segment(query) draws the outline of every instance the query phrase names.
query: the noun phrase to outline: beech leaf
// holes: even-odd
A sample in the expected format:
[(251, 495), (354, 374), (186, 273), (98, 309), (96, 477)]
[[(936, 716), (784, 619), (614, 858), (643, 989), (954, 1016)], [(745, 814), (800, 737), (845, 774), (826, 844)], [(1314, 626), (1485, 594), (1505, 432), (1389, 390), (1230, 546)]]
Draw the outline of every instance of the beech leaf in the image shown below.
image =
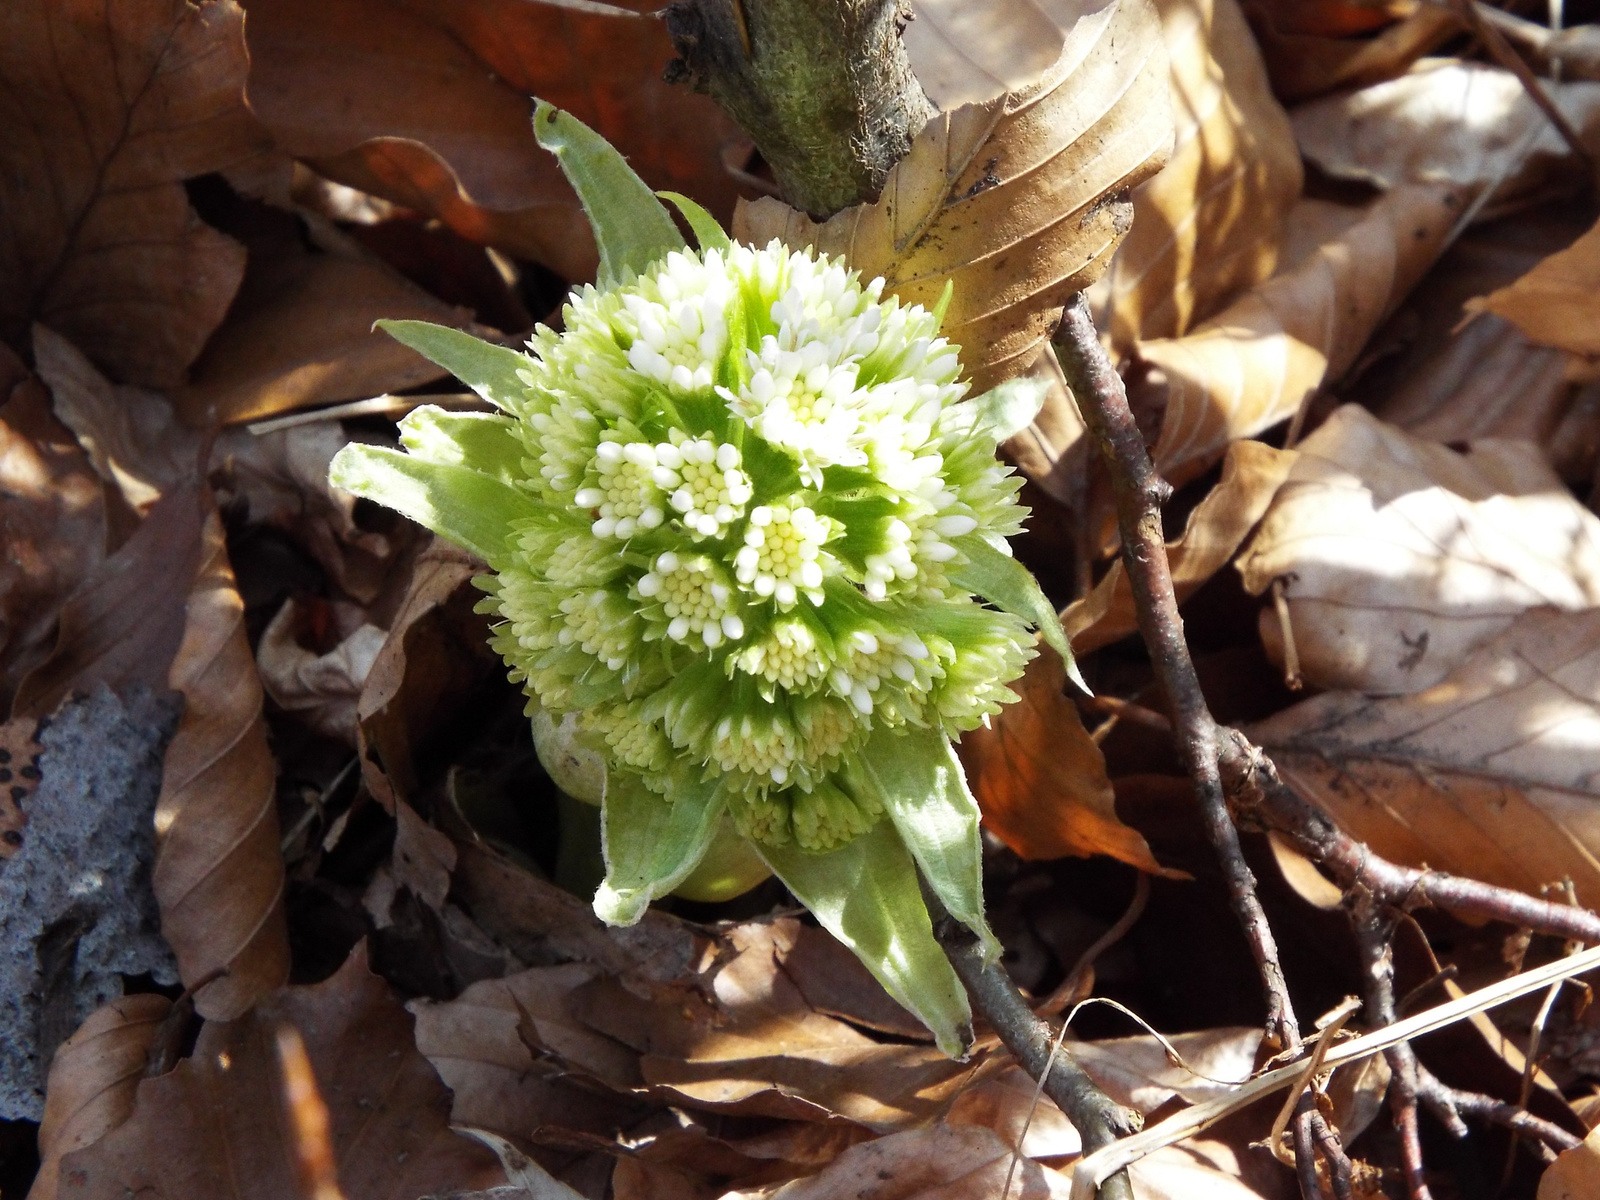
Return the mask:
[(1349, 833), (1389, 860), (1448, 871), (1537, 895), (1543, 885), (1571, 878), (1582, 906), (1600, 903), (1600, 666), (1600, 608), (1570, 614), (1546, 608), (1531, 610), (1470, 654), (1434, 687), (1408, 696), (1372, 697), (1353, 691), (1330, 692), (1295, 706), (1251, 728), (1247, 735), (1270, 752), (1287, 782), (1326, 810)]
[(1170, 874), (1156, 862), (1143, 836), (1117, 819), (1112, 788), (1100, 750), (1085, 731), (1075, 705), (1064, 695), (1066, 676), (1061, 659), (1053, 650), (1044, 647), (1013, 687), (1022, 699), (1004, 707), (987, 728), (980, 727), (963, 734), (959, 750), (986, 825), (1025, 860), (1106, 854), (1151, 873)]
[(63, 1156), (93, 1144), (132, 1114), (138, 1083), (145, 1075), (149, 1051), (173, 1004), (159, 994), (142, 993), (122, 997), (93, 1012), (57, 1051), (50, 1067), (44, 1114), (39, 1129), (40, 1168), (27, 1200), (55, 1200), (59, 1192), (59, 1164)]
[[(1577, 501), (1531, 443), (1493, 440), (1475, 443), (1465, 455), (1386, 425), (1355, 404), (1341, 408), (1299, 447), (1294, 464), (1238, 563), (1246, 590), (1259, 595), (1281, 578), (1303, 675), (1311, 684), (1381, 693), (1418, 691), (1433, 685), (1527, 610), (1544, 606), (1576, 611), (1600, 606), (1600, 520)], [(1261, 626), (1271, 652), (1282, 652), (1277, 617), (1264, 612)]]
[(1270, 277), (1279, 260), (1285, 219), (1301, 190), (1303, 169), (1289, 118), (1269, 88), (1260, 53), (1235, 0), (1156, 0), (1170, 67), (1176, 135), (1173, 153), (1161, 171), (1132, 191), (1133, 224), (1107, 271), (1091, 292), (1099, 324), (1119, 353), (1138, 340), (1178, 336), (1217, 312), (1233, 295)]
[(1171, 145), (1172, 127), (1159, 25), (1143, 0), (1115, 0), (1069, 24), (1058, 56), (1038, 77), (993, 99), (939, 114), (918, 134), (905, 158), (891, 172), (876, 203), (848, 208), (820, 224), (773, 198), (741, 203), (733, 221), (736, 239), (762, 244), (775, 236), (791, 247), (807, 245), (844, 258), (867, 278), (881, 276), (900, 299), (933, 309), (949, 282), (955, 290), (942, 332), (963, 349), (963, 365), (979, 393), (1028, 368), (1052, 330), (1066, 301), (1102, 272), (1128, 226), (1127, 204), (1116, 197), (1159, 169)]
[(165, 0), (143, 4), (96, 4), (81, 0), (19, 0), (0, 11), (0, 124), (11, 133), (0, 143), (0, 208), (7, 216), (0, 238), (0, 338), (19, 346), (36, 319), (88, 349), (101, 368), (125, 382), (156, 386), (177, 385), (228, 308), (244, 273), (245, 249), (199, 221), (183, 190), (184, 179), (236, 166), (264, 148), (266, 142), (243, 101), (247, 69), (243, 9), (232, 0)]
[(369, 972), (364, 945), (358, 945), (339, 972), (320, 984), (272, 991), (248, 1014), (232, 1021), (207, 1021), (192, 1054), (167, 1075), (139, 1081), (131, 1115), (105, 1138), (62, 1159), (60, 1196), (95, 1200), (137, 1194), (157, 1194), (179, 1200), (266, 1200), (298, 1194), (292, 1126), (282, 1113), (283, 1092), (273, 1033), (284, 1023), (300, 1031), (330, 1120), (329, 1139), (343, 1193), (352, 1200), (411, 1200), (434, 1191), (499, 1182), (503, 1174), (491, 1155), (448, 1129), (449, 1092), (413, 1042), (413, 1022), (379, 977)]
[(184, 697), (184, 714), (166, 753), (161, 794), (156, 807), (157, 851), (152, 880), (162, 919), (162, 932), (177, 958), (182, 982), (195, 991), (196, 1011), (209, 1019), (228, 1020), (239, 1015), (288, 978), (289, 950), (284, 910), (285, 879), (276, 806), (277, 776), (262, 711), (263, 693), (246, 631), (244, 607), (230, 563), (221, 518), (212, 505), (202, 524), (200, 564), (189, 590), (182, 635), (166, 681)]

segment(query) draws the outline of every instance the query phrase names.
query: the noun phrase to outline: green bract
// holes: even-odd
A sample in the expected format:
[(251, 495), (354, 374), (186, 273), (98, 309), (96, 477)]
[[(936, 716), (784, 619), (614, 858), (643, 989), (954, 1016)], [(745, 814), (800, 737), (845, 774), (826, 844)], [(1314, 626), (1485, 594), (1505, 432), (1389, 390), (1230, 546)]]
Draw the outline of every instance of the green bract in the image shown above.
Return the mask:
[(400, 510), (485, 558), (495, 644), (539, 708), (542, 750), (559, 734), (568, 747), (545, 755), (558, 779), (603, 780), (606, 877), (594, 906), (611, 923), (635, 922), (651, 899), (688, 882), (698, 895), (752, 884), (761, 873), (750, 849), (955, 1053), (967, 1044), (967, 1000), (932, 936), (918, 876), (996, 953), (982, 910), (978, 815), (949, 742), (1014, 698), (1008, 687), (1032, 654), (1031, 621), (1065, 651), (1058, 623), (1030, 575), (1010, 558), (1005, 539), (1020, 530), (1019, 483), (995, 458), (996, 441), (1037, 406), (1016, 388), (964, 403), (957, 349), (938, 336), (939, 314), (883, 296), (883, 280), (862, 281), (841, 263), (804, 252), (732, 244), (696, 205), (674, 196), (702, 245), (689, 250), (666, 211), (608, 145), (570, 117), (541, 104), (534, 126), (584, 198), (602, 248), (601, 284), (573, 292), (559, 333), (540, 326), (525, 355), (421, 322), (386, 323), (387, 331), (468, 381), (499, 413), (462, 415), (423, 407), (401, 423), (403, 451), (351, 445), (333, 463), (334, 483)]

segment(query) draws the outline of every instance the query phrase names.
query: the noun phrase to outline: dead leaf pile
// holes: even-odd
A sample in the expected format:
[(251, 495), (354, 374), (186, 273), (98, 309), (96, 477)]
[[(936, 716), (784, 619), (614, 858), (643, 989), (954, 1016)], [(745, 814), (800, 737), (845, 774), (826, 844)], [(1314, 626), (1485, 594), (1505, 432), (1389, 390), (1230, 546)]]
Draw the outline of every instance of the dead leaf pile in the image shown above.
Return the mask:
[[(813, 246), (931, 307), (951, 288), (945, 325), (976, 392), (1026, 373), (1044, 404), (1004, 449), (1027, 478), (1033, 524), (1015, 548), (1055, 598), (1092, 696), (1044, 649), (1014, 686), (1019, 698), (958, 746), (985, 823), (985, 893), (1007, 970), (1042, 1014), (1073, 1014), (1064, 1046), (1109, 1096), (1152, 1121), (1231, 1092), (1264, 1065), (1260, 987), (1175, 749), (1115, 540), (1108, 483), (1050, 341), (1064, 302), (1084, 289), (1164, 478), (1167, 559), (1209, 705), (1271, 753), (1285, 781), (1385, 858), (1600, 906), (1600, 215), (1588, 178), (1600, 141), (1595, 25), (1551, 32), (1525, 16), (1478, 6), (1531, 65), (1577, 146), (1449, 6), (1397, 0), (913, 0), (900, 36), (935, 113), (875, 199), (817, 221), (784, 204), (758, 151), (708, 97), (671, 81), (668, 23), (652, 4), (550, 0), (14, 0), (0, 12), (0, 704), (0, 1196), (229, 1197), (343, 1196), (598, 1200), (972, 1200), (1068, 1197), (1083, 1139), (979, 1021), (973, 1058), (958, 1063), (773, 881), (720, 906), (668, 897), (627, 930), (602, 926), (588, 904), (603, 864), (597, 810), (562, 793), (533, 748), (523, 698), (487, 645), (477, 559), (327, 484), (328, 462), (350, 440), (394, 444), (394, 420), (422, 403), (481, 408), (467, 386), (376, 331), (379, 318), (428, 319), (513, 347), (597, 266), (582, 206), (528, 127), (535, 96), (569, 110), (617, 145), (650, 186), (688, 194), (745, 239)], [(1428, 1070), (1582, 1136), (1600, 1111), (1600, 1019), (1571, 992), (1415, 1043)], [(1334, 884), (1282, 846), (1245, 840), (1304, 1025), (1365, 986)], [(1139, 1200), (1279, 1200), (1297, 1183), (1267, 1150), (1276, 1102), (1245, 1110), (1132, 1166)], [(1420, 912), (1393, 941), (1396, 978), (1418, 1007), (1563, 949)], [(1459, 1162), (1427, 1150), (1433, 1195), (1476, 1195), (1480, 1164), (1509, 1162), (1503, 1196), (1592, 1200), (1594, 1140), (1548, 1156), (1473, 1120)], [(1356, 1166), (1353, 1195), (1404, 1195), (1404, 1159), (1387, 1114), (1388, 1061), (1376, 1056), (1311, 1083)], [(288, 1030), (303, 1041), (310, 1076), (279, 1051)]]

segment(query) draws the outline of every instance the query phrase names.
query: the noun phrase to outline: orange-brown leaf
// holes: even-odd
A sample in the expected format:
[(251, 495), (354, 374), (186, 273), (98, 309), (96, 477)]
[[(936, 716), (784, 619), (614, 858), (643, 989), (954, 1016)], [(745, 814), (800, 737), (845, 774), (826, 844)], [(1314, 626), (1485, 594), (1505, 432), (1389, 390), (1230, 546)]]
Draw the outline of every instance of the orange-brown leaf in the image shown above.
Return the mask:
[(243, 100), (247, 61), (243, 34), (244, 12), (233, 0), (212, 0), (197, 6), (182, 0), (17, 0), (0, 8), (0, 143), (0, 209), (7, 215), (0, 237), (0, 337), (16, 345), (36, 318), (87, 348), (99, 365), (123, 381), (159, 386), (177, 384), (228, 307), (244, 271), (244, 249), (200, 221), (185, 198), (183, 179), (231, 167), (258, 152), (264, 141)]
[(292, 1025), (303, 1037), (317, 1083), (330, 1111), (332, 1144), (340, 1182), (349, 1200), (409, 1200), (435, 1192), (486, 1186), (504, 1177), (489, 1155), (448, 1129), (449, 1092), (413, 1044), (412, 1021), (381, 979), (368, 971), (365, 949), (359, 946), (336, 975), (319, 985), (280, 989), (238, 1020), (205, 1024), (192, 1056), (162, 1077), (140, 1081), (130, 1117), (98, 1143), (63, 1158), (59, 1196), (83, 1200), (108, 1200), (132, 1195), (160, 1195), (173, 1200), (276, 1200), (299, 1195), (274, 1035), (279, 1024)]
[(156, 815), (157, 851), (152, 883), (162, 915), (162, 933), (175, 953), (183, 983), (196, 991), (196, 1009), (210, 1020), (235, 1018), (288, 977), (289, 955), (283, 905), (284, 874), (275, 801), (276, 775), (262, 712), (263, 696), (244, 623), (244, 608), (227, 554), (220, 518), (213, 505), (204, 517), (199, 570), (192, 575), (182, 639), (168, 673), (168, 685), (185, 696), (184, 716), (167, 750)]
[(125, 1121), (132, 1111), (139, 1080), (144, 1076), (149, 1050), (172, 1004), (165, 996), (149, 993), (124, 996), (93, 1012), (72, 1036), (58, 1048), (51, 1063), (44, 1114), (38, 1133), (41, 1166), (27, 1200), (55, 1200), (59, 1189), (59, 1166), (61, 1157), (92, 1144)]
[(1090, 739), (1072, 702), (1065, 695), (1065, 668), (1057, 654), (1043, 645), (1022, 679), (1013, 685), (1021, 700), (1005, 707), (989, 726), (965, 733), (958, 748), (985, 824), (1023, 858), (1032, 860), (1105, 854), (1152, 873), (1173, 874), (1157, 864), (1143, 836), (1117, 819), (1112, 788), (1099, 747)]
[(1584, 356), (1600, 356), (1600, 225), (1596, 225), (1566, 249), (1551, 255), (1515, 282), (1469, 304), (1470, 309), (1495, 313), (1512, 322), (1533, 341)]

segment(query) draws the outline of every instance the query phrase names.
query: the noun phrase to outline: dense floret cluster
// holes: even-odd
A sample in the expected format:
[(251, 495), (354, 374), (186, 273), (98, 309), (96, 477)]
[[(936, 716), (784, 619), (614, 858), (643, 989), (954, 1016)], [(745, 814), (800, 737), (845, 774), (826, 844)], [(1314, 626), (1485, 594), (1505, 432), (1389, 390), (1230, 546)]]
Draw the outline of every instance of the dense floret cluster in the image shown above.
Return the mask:
[(883, 297), (881, 279), (865, 285), (840, 263), (773, 245), (673, 252), (619, 287), (576, 291), (564, 311), (564, 331), (538, 330), (511, 414), (526, 455), (521, 488), (539, 501), (539, 516), (518, 522), (488, 605), (501, 618), (496, 647), (550, 712), (572, 712), (607, 745), (614, 768), (638, 773), (652, 790), (670, 797), (681, 783), (718, 779), (740, 832), (765, 844), (829, 850), (870, 829), (880, 815), (874, 800), (852, 793), (839, 769), (879, 726), (918, 726), (957, 735), (997, 711), (1032, 650), (1023, 620), (984, 605), (949, 579), (963, 539), (976, 534), (998, 548), (1021, 527), (1015, 480), (955, 404), (963, 395), (956, 349), (938, 336), (936, 314)]

